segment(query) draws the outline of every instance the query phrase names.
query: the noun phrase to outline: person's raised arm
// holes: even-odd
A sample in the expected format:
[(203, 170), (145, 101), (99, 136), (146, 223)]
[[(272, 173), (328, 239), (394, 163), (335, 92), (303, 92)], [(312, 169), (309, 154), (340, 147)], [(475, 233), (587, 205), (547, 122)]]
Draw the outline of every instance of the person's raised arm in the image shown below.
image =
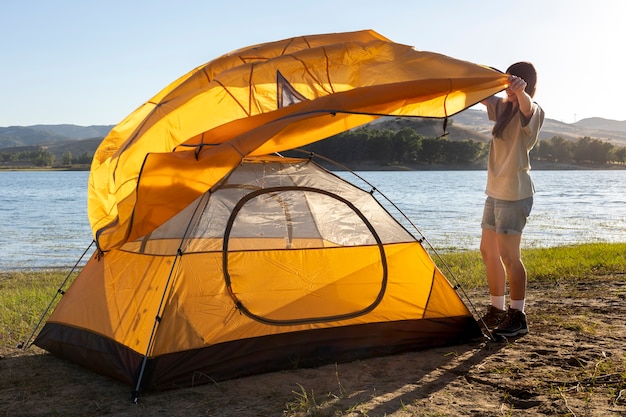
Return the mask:
[(516, 95), (520, 112), (529, 119), (533, 113), (532, 99), (525, 91), (527, 83), (521, 78), (516, 76), (510, 75), (509, 80), (510, 84), (507, 90)]

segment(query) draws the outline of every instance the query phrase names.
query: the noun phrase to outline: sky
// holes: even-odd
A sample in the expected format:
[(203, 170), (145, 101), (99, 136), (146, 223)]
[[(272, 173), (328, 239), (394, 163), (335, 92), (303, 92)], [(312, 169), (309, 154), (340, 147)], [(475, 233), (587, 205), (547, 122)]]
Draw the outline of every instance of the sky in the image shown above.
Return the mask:
[(546, 112), (546, 117), (569, 124), (591, 116), (626, 121), (626, 85), (624, 81), (626, 26), (626, 2), (621, 0), (530, 0), (511, 2), (496, 1), (428, 0), (331, 0), (301, 1), (239, 0), (235, 1), (173, 0), (22, 0), (3, 3), (0, 15), (0, 127), (42, 124), (115, 125), (171, 82), (196, 67), (233, 50), (251, 45), (304, 35), (372, 29), (395, 42), (504, 70), (513, 62), (532, 61), (538, 72), (536, 100)]

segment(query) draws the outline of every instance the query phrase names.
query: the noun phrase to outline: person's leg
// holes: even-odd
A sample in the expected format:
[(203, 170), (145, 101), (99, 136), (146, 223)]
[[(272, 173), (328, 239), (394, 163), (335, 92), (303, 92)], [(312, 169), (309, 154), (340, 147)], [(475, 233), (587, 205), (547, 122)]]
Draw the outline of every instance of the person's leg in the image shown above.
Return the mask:
[(505, 269), (509, 284), (509, 289), (510, 301), (511, 307), (519, 310), (524, 311), (524, 304), (526, 296), (527, 275), (525, 267), (521, 258), (521, 252), (520, 248), (521, 242), (521, 234), (497, 234), (498, 247), (500, 256)]
[[(508, 337), (522, 335), (528, 333), (527, 319), (524, 311), (526, 294), (527, 274), (521, 258), (521, 241), (522, 233), (532, 206), (533, 199), (531, 197), (523, 200), (513, 201), (494, 200), (494, 220), (495, 225), (494, 236), (489, 236), (485, 241), (495, 240), (500, 263), (503, 270), (504, 283), (493, 277), (493, 290), (505, 292), (507, 279), (509, 288), (509, 308), (506, 313), (506, 317), (495, 329), (495, 333)], [(498, 286), (502, 284), (502, 291)], [(491, 265), (495, 265), (493, 259)], [(490, 291), (492, 285), (490, 280)]]
[(504, 296), (506, 288), (506, 274), (501, 257), (498, 238), (498, 235), (495, 230), (483, 229), (480, 245), (480, 250), (486, 270), (487, 279), (489, 287), (490, 296)]
[(486, 314), (482, 316), (481, 322), (490, 330), (500, 325), (505, 319), (507, 315), (505, 299), (506, 281), (505, 271), (499, 255), (498, 245), (495, 231), (487, 228), (483, 228), (480, 248), (486, 270), (489, 287), (490, 297), (490, 306)]
[(525, 300), (526, 296), (527, 274), (521, 258), (521, 245), (522, 233), (526, 224), (526, 221), (531, 211), (534, 198), (530, 197), (523, 200), (509, 202), (498, 200), (495, 203), (495, 207), (496, 227), (499, 251), (506, 273), (509, 287), (510, 307), (517, 310), (524, 311)]
[(526, 316), (524, 310), (526, 291), (527, 274), (521, 258), (520, 244), (521, 242), (521, 234), (498, 234), (498, 244), (501, 256), (508, 279), (509, 289), (509, 307), (507, 311), (506, 319), (499, 324), (494, 331), (497, 334), (507, 337), (513, 337), (523, 335), (529, 333)]
[(504, 268), (500, 258), (496, 234), (495, 211), (495, 200), (488, 196), (485, 201), (481, 226), (482, 228), (482, 237), (480, 245), (480, 249), (486, 269), (487, 279), (489, 285), (490, 299), (490, 305), (486, 313), (482, 316), (480, 321), (489, 329), (493, 329), (502, 323), (507, 314), (506, 309), (505, 296), (506, 278)]

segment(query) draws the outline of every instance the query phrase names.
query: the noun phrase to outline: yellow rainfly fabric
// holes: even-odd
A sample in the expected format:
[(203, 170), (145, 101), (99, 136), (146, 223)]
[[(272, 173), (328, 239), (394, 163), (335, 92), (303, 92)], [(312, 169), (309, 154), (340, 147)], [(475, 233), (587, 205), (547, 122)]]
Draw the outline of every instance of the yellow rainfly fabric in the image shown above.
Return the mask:
[[(297, 281), (298, 277), (292, 274), (281, 276), (279, 267), (270, 267), (286, 261), (285, 257), (298, 257), (291, 251), (259, 251), (233, 254), (232, 264), (237, 266), (232, 270), (233, 289), (240, 297), (241, 302), (253, 313), (264, 319), (291, 322), (285, 325), (269, 326), (242, 314), (235, 308), (221, 276), (221, 253), (184, 256), (181, 272), (170, 295), (151, 356), (154, 356), (221, 343), (273, 334), (389, 321), (414, 320), (422, 318), (463, 317), (471, 314), (418, 243), (385, 245), (386, 256), (392, 268), (389, 272), (389, 281), (382, 301), (372, 312), (343, 320), (330, 320), (307, 324), (296, 324), (295, 320), (314, 317), (320, 318), (360, 311), (373, 303), (381, 288), (380, 256), (376, 247), (354, 247), (303, 252), (308, 258), (305, 263), (309, 269), (305, 275), (318, 277), (315, 286), (307, 286)], [(334, 269), (343, 264), (347, 256), (362, 267), (354, 266), (355, 274), (345, 276), (342, 271)], [(316, 253), (324, 258), (324, 262), (315, 259)], [(207, 274), (207, 271), (214, 271), (215, 276)]]
[[(506, 76), (492, 69), (430, 52), (417, 51), (411, 47), (394, 43), (370, 30), (354, 33), (295, 38), (236, 51), (198, 68), (177, 80), (119, 124), (104, 140), (95, 156), (91, 171), (88, 204), (90, 223), (101, 250), (118, 248), (127, 241), (147, 234), (217, 182), (246, 156), (268, 154), (302, 146), (369, 122), (382, 115), (417, 116), (443, 118), (457, 113), (506, 87)], [(283, 102), (279, 91), (289, 90), (298, 100)]]
[[(70, 288), (48, 321), (86, 329), (126, 346), (140, 354), (148, 353), (152, 357), (246, 338), (311, 329), (380, 322), (471, 315), (466, 307), (420, 245), (413, 243), (385, 245), (389, 279), (382, 302), (371, 312), (339, 321), (324, 318), (361, 311), (373, 303), (381, 290), (381, 258), (376, 246), (338, 248), (303, 251), (308, 259), (299, 261), (309, 270), (301, 276), (315, 276), (315, 286), (302, 285), (297, 274), (281, 274), (279, 265), (295, 255), (293, 251), (258, 251), (233, 253), (231, 276), (234, 290), (248, 310), (262, 318), (293, 323), (276, 326), (269, 326), (241, 314), (234, 305), (223, 278), (221, 252), (184, 255), (174, 275), (170, 274), (174, 257), (139, 256), (121, 251), (112, 251), (107, 254), (107, 262), (89, 262), (82, 274), (89, 274), (89, 280), (78, 280)], [(154, 345), (148, 352), (148, 345), (157, 315), (162, 315)], [(341, 267), (347, 257), (360, 264), (345, 267), (359, 273), (345, 274)], [(165, 310), (158, 311), (167, 279), (171, 279), (170, 289), (165, 298)], [(313, 317), (321, 318), (318, 323), (298, 324), (292, 321)], [(83, 312), (95, 312), (99, 314), (76, 314), (77, 309)], [(321, 263), (315, 256), (324, 256)]]
[(77, 279), (64, 295), (63, 301), (55, 309), (48, 322), (59, 323), (77, 328), (88, 329), (92, 332), (118, 342), (140, 353), (146, 353), (157, 313), (172, 266), (174, 257), (137, 256), (131, 253), (120, 251), (108, 252), (106, 262), (91, 260), (80, 273), (89, 279)]

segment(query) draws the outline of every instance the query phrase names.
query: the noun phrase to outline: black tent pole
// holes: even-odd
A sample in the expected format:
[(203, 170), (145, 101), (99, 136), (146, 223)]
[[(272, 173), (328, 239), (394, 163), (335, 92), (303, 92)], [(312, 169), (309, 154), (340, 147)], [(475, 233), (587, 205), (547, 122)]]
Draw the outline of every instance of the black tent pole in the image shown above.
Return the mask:
[(95, 242), (96, 241), (92, 241), (79, 258), (66, 276), (62, 283), (60, 285), (50, 301), (47, 307), (42, 314), (38, 322), (33, 331), (26, 341), (21, 342), (17, 346), (17, 348), (25, 350), (31, 345), (35, 335), (44, 320), (48, 314), (58, 294), (63, 295), (65, 294), (65, 291), (63, 290), (72, 274), (76, 269), (80, 263), (87, 252), (88, 252)]

